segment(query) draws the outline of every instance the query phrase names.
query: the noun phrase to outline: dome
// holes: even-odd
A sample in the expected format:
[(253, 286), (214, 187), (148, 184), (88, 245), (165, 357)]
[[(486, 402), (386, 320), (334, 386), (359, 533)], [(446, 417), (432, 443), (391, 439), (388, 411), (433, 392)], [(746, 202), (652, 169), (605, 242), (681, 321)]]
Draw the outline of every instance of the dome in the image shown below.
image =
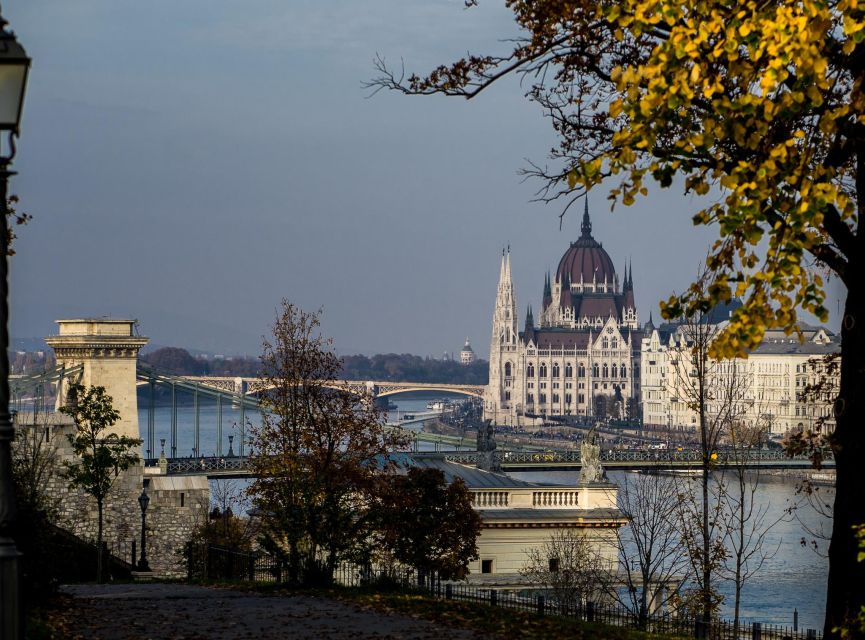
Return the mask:
[(464, 346), (461, 350), (461, 352), (473, 352), (473, 350), (470, 344), (468, 339), (467, 338)]
[(615, 271), (612, 260), (601, 244), (594, 240), (591, 234), (591, 224), (586, 206), (581, 227), (582, 235), (577, 241), (572, 243), (559, 262), (556, 274), (556, 281), (563, 282), (566, 278), (569, 283), (590, 283), (594, 280), (601, 282), (607, 281), (612, 283), (615, 279)]

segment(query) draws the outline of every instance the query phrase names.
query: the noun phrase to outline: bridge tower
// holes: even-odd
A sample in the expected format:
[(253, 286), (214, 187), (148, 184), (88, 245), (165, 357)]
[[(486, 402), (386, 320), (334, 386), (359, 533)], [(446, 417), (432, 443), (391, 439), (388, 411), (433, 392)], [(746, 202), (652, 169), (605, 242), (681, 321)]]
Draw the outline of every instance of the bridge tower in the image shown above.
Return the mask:
[[(205, 476), (175, 478), (162, 475), (158, 467), (146, 467), (142, 463), (128, 469), (117, 479), (105, 503), (104, 539), (111, 554), (120, 559), (130, 559), (131, 541), (139, 539), (141, 518), (138, 497), (145, 489), (150, 499), (147, 515), (147, 553), (152, 571), (157, 575), (178, 577), (186, 572), (178, 564), (176, 554), (208, 511), (210, 499), (208, 482)], [(65, 402), (69, 383), (79, 383), (86, 386), (102, 386), (111, 397), (121, 419), (111, 428), (114, 433), (140, 439), (137, 404), (136, 369), (139, 351), (148, 342), (148, 338), (136, 335), (136, 321), (129, 319), (86, 318), (58, 320), (58, 334), (45, 339), (54, 350), (58, 364), (71, 368), (81, 366), (81, 372), (77, 379), (65, 379), (57, 394), (57, 409)], [(91, 497), (69, 487), (63, 478), (56, 476), (49, 481), (48, 491), (58, 502), (58, 523), (65, 529), (86, 540), (94, 540), (96, 526), (95, 503)], [(61, 460), (72, 459), (74, 455), (65, 437), (75, 429), (68, 418), (54, 427), (53, 437)]]
[[(85, 386), (102, 386), (113, 399), (113, 405), (120, 415), (120, 419), (112, 429), (116, 434), (140, 438), (138, 419), (136, 384), (136, 368), (139, 351), (148, 342), (148, 338), (135, 335), (137, 321), (129, 319), (86, 318), (57, 320), (59, 334), (45, 338), (47, 344), (54, 349), (58, 365), (64, 365), (69, 368), (81, 365), (83, 370), (78, 382)], [(60, 388), (57, 394), (57, 409), (65, 402), (67, 388)], [(64, 387), (68, 387), (69, 381), (64, 379)]]

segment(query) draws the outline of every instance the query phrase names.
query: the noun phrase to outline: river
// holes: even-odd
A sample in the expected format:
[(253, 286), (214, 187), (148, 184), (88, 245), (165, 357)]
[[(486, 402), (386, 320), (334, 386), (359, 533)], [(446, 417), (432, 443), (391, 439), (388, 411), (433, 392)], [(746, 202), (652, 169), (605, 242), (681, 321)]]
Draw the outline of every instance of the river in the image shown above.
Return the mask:
[[(777, 549), (776, 553), (743, 588), (742, 620), (793, 626), (793, 610), (798, 609), (800, 628), (821, 628), (825, 609), (825, 591), (829, 562), (825, 559), (826, 541), (818, 540), (818, 552), (800, 541), (812, 539), (804, 527), (831, 529), (831, 523), (805, 504), (796, 510), (797, 516), (785, 518), (770, 531), (765, 542), (765, 549)], [(767, 522), (780, 517), (795, 502), (802, 502), (796, 494), (797, 480), (787, 477), (760, 478), (756, 500), (768, 507)], [(200, 455), (216, 455), (217, 409), (214, 403), (202, 402), (199, 408), (200, 422)], [(178, 407), (178, 426), (177, 457), (192, 456), (194, 443), (194, 411), (191, 402)], [(226, 403), (223, 407), (223, 431), (222, 454), (226, 455), (229, 449), (228, 436), (234, 435), (233, 451), (239, 454), (240, 412)], [(399, 412), (421, 413), (432, 397), (460, 398), (444, 394), (400, 394), (391, 398)], [(578, 472), (568, 471), (512, 473), (515, 478), (544, 483), (574, 484), (578, 479)], [(166, 454), (170, 456), (170, 434), (171, 412), (167, 406), (156, 406), (154, 457), (159, 454), (160, 438), (166, 438)], [(732, 589), (730, 584), (722, 582), (720, 588), (726, 599), (722, 614), (731, 618)], [(141, 434), (147, 434), (147, 397), (142, 393), (139, 398)], [(629, 474), (625, 472), (611, 472), (610, 479), (617, 483), (627, 482)], [(245, 417), (253, 422), (259, 419), (257, 413), (247, 411)]]

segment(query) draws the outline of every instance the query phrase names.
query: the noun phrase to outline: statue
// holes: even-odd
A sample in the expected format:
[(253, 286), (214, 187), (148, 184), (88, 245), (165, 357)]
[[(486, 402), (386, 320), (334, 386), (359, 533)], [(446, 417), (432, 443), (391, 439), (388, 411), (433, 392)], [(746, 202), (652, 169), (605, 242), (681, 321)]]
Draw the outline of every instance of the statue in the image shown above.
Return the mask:
[(597, 430), (598, 424), (596, 423), (590, 430), (582, 442), (580, 450), (581, 456), (581, 465), (580, 484), (603, 482), (607, 481), (605, 472), (600, 462), (600, 445), (596, 443), (597, 437)]
[(483, 470), (497, 472), (502, 471), (498, 457), (495, 453), (496, 445), (494, 434), (494, 427), (491, 420), (486, 420), (478, 427), (477, 440), (477, 450), (479, 454), (478, 459), (477, 467)]

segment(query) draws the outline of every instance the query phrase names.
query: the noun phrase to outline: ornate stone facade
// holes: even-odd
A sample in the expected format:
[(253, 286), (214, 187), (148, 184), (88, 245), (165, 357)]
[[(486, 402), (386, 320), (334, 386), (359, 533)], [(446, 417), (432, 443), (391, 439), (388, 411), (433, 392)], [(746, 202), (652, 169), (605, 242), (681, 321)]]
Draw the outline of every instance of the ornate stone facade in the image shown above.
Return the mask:
[(510, 251), (503, 252), (493, 321), (488, 389), (485, 398), (485, 417), (501, 424), (524, 424), (548, 416), (628, 416), (633, 414), (640, 397), (640, 348), (642, 337), (634, 296), (632, 269), (626, 269), (622, 287), (609, 255), (593, 237), (590, 217), (586, 207), (579, 239), (571, 244), (561, 259), (555, 276), (546, 275), (539, 327), (535, 323), (532, 307), (528, 308), (523, 331), (518, 330), (515, 293), (512, 280)]
[[(708, 385), (732, 390), (733, 396), (724, 401), (735, 406), (731, 412), (738, 418), (759, 426), (770, 434), (781, 435), (791, 430), (804, 429), (831, 432), (834, 428), (832, 401), (838, 390), (839, 368), (827, 363), (827, 358), (840, 352), (840, 340), (825, 328), (803, 326), (801, 343), (798, 336), (775, 330), (767, 331), (761, 344), (745, 358), (710, 363), (707, 369)], [(687, 382), (692, 374), (688, 326), (672, 323), (648, 328), (642, 346), (642, 364), (643, 420), (647, 426), (686, 430), (697, 427), (698, 416), (688, 407), (694, 393)], [(733, 301), (729, 306), (716, 308), (709, 318), (713, 333), (720, 332), (740, 301)], [(820, 382), (824, 385), (820, 394), (807, 392), (808, 388)]]

